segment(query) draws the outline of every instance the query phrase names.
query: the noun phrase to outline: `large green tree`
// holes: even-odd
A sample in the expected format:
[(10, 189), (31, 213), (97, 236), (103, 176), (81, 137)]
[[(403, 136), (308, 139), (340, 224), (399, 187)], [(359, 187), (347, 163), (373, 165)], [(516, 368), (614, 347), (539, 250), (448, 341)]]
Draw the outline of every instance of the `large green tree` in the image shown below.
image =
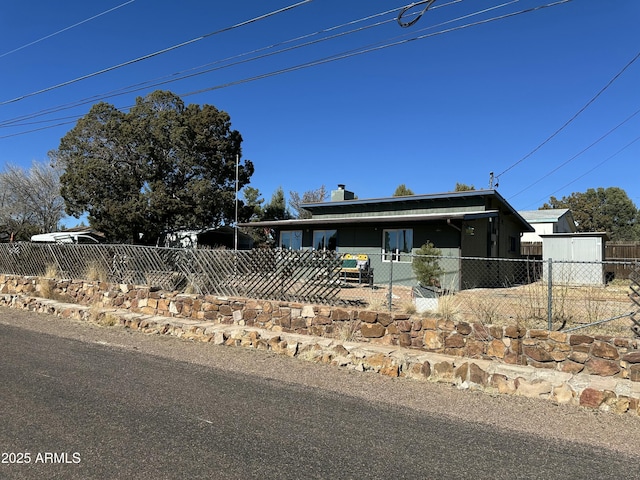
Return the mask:
[[(230, 115), (210, 105), (185, 104), (179, 97), (169, 91), (156, 91), (143, 98), (139, 97), (127, 114), (104, 102), (95, 105), (61, 140), (59, 148), (51, 154), (64, 170), (61, 180), (61, 193), (65, 201), (67, 213), (77, 217), (87, 213), (91, 226), (103, 232), (109, 241), (153, 243), (161, 232), (179, 229), (198, 229), (232, 223), (235, 215), (236, 161), (240, 158), (242, 137), (238, 131), (231, 129)], [(247, 184), (255, 168), (250, 160), (243, 160), (238, 167), (238, 189)], [(241, 205), (239, 211), (244, 214), (248, 211)]]
[(549, 201), (543, 205), (542, 209), (557, 208), (569, 208), (572, 212), (579, 232), (607, 232), (613, 241), (635, 241), (640, 240), (640, 234), (639, 211), (623, 189), (616, 187), (601, 188), (589, 189), (585, 193), (576, 192), (567, 197), (558, 199), (552, 196)]

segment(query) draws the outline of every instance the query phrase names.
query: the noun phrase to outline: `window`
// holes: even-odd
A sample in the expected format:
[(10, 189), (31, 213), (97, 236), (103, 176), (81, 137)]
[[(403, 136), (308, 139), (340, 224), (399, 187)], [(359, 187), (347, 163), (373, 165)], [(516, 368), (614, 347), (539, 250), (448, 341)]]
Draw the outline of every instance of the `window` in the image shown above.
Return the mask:
[(328, 250), (335, 251), (337, 248), (337, 230), (315, 230), (313, 233), (313, 248), (316, 250)]
[(280, 231), (280, 247), (285, 249), (294, 250), (300, 250), (302, 247), (302, 230), (297, 230), (293, 231)]
[(411, 262), (411, 254), (413, 246), (413, 229), (397, 229), (393, 230), (383, 230), (383, 261), (407, 262)]
[(518, 249), (518, 237), (514, 236), (509, 236), (509, 252), (512, 253), (517, 253)]

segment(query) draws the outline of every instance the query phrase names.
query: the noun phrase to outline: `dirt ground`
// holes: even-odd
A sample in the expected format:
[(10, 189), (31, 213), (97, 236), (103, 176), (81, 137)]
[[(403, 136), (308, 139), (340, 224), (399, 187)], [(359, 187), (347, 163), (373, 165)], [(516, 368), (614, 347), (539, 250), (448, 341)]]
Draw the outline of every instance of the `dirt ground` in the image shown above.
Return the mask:
[[(396, 312), (432, 314), (457, 321), (477, 322), (496, 325), (520, 325), (529, 328), (548, 329), (549, 290), (546, 284), (536, 283), (509, 288), (481, 289), (471, 289), (439, 296), (437, 310), (429, 312), (416, 312), (411, 286), (392, 286), (391, 310)], [(574, 330), (582, 333), (630, 337), (634, 335), (630, 328), (634, 324), (629, 314), (639, 308), (631, 302), (629, 286), (627, 282), (602, 286), (563, 286), (553, 287), (551, 305), (553, 330)], [(355, 306), (378, 310), (389, 310), (389, 286), (377, 286), (371, 287), (354, 284), (341, 289), (339, 297), (350, 302)]]

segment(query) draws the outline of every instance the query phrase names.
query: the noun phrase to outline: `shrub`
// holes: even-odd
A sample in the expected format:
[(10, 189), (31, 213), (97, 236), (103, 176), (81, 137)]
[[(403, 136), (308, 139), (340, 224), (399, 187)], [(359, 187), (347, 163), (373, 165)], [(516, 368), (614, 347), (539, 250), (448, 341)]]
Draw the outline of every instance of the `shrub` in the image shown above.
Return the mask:
[(439, 266), (439, 258), (441, 255), (441, 250), (434, 247), (435, 246), (429, 241), (422, 245), (415, 253), (412, 264), (412, 269), (417, 278), (418, 282), (424, 287), (435, 286), (440, 286), (440, 282), (439, 278), (445, 271)]

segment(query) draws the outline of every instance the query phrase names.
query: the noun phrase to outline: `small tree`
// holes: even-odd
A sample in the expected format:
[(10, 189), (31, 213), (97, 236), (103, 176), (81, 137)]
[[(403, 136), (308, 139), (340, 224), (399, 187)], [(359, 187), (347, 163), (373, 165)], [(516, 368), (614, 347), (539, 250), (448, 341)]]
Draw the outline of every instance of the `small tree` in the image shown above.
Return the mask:
[(415, 252), (416, 254), (413, 258), (412, 267), (420, 285), (425, 287), (430, 286), (440, 286), (439, 277), (445, 272), (438, 263), (438, 259), (441, 255), (441, 250), (434, 247), (433, 243), (428, 241)]
[(396, 189), (393, 195), (394, 197), (401, 196), (406, 196), (415, 195), (413, 191), (410, 189), (404, 184), (400, 184)]
[(462, 183), (460, 183), (456, 182), (455, 190), (456, 192), (465, 191), (471, 191), (475, 190), (475, 187), (473, 185), (469, 185)]

